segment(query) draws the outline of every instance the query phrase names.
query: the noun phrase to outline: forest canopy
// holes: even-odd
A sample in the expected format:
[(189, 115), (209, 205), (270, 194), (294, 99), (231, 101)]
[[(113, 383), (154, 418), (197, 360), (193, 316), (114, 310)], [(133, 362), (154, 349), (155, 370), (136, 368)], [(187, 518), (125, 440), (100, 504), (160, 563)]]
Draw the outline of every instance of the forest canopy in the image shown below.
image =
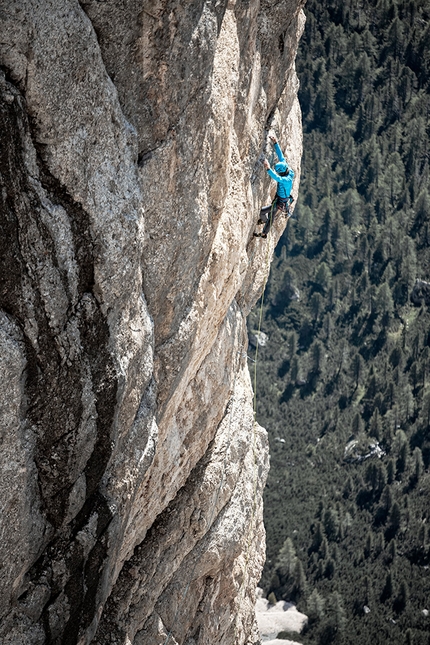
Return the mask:
[[(290, 221), (277, 249), (265, 297), (262, 329), (268, 336), (268, 343), (259, 349), (258, 382), (258, 421), (268, 429), (271, 449), (271, 469), (265, 494), (265, 521), (267, 533), (267, 561), (261, 585), (278, 599), (294, 600), (309, 617), (309, 630), (300, 639), (308, 643), (430, 645), (430, 539), (428, 525), (430, 521), (430, 230), (429, 156), (430, 124), (430, 0), (308, 0), (305, 10), (307, 21), (297, 60), (304, 131), (304, 149), (299, 199), (295, 211), (297, 221)], [(257, 326), (258, 306), (248, 320), (251, 332)]]

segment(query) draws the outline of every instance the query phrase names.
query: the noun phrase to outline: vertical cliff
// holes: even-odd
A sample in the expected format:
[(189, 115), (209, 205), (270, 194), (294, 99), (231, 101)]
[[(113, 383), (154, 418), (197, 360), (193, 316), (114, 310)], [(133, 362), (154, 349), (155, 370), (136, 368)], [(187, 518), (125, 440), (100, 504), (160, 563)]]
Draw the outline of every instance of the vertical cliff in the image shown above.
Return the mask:
[(0, 339), (2, 408), (0, 472), (1, 498), (0, 640), (9, 645), (159, 644), (202, 645), (256, 643), (254, 592), (265, 556), (261, 493), (269, 466), (265, 431), (254, 423), (251, 385), (246, 362), (246, 315), (262, 290), (275, 244), (286, 222), (278, 220), (268, 241), (252, 238), (259, 207), (268, 199), (269, 183), (257, 159), (267, 146), (267, 129), (275, 128), (297, 177), (294, 190), (297, 194), (301, 149), (301, 127), (294, 59), (303, 24), (302, 0), (191, 0), (185, 4), (170, 0), (2, 0), (0, 31), (1, 204)]

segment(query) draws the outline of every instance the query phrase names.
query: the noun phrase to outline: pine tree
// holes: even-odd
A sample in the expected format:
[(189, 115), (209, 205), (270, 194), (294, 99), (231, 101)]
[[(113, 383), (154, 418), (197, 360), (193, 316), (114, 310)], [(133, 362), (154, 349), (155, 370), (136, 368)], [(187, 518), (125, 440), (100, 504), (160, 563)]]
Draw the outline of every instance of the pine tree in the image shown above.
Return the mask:
[(377, 536), (375, 543), (375, 551), (377, 555), (380, 555), (384, 549), (385, 545), (385, 542), (384, 537), (382, 533), (378, 533)]
[(397, 555), (397, 543), (395, 539), (393, 538), (390, 542), (387, 549), (389, 560), (392, 564), (395, 560)]
[(371, 531), (368, 531), (364, 550), (364, 554), (366, 558), (369, 558), (372, 552), (373, 548), (373, 535)]
[(268, 599), (269, 605), (273, 605), (272, 606), (276, 605), (277, 601), (277, 600), (276, 596), (274, 592), (271, 592), (268, 597)]
[(420, 227), (426, 222), (430, 219), (430, 196), (426, 187), (420, 193), (417, 198), (415, 204), (415, 226)]
[(378, 442), (381, 438), (382, 432), (382, 427), (380, 418), (380, 414), (378, 408), (376, 407), (373, 413), (370, 423), (369, 431), (371, 436), (375, 438)]
[(324, 607), (325, 603), (324, 599), (315, 588), (310, 595), (307, 602), (307, 607), (306, 611), (310, 625), (316, 623), (322, 619), (324, 615)]
[(397, 532), (400, 527), (402, 517), (400, 508), (397, 502), (393, 502), (389, 516), (389, 526), (390, 532), (393, 536)]
[(357, 388), (363, 376), (364, 372), (364, 363), (363, 359), (357, 351), (352, 358), (351, 363), (351, 368), (355, 384), (355, 388)]
[(311, 238), (314, 226), (314, 219), (312, 210), (308, 205), (304, 205), (299, 207), (298, 220), (299, 227), (298, 228), (304, 243), (308, 244), (310, 238)]
[(345, 610), (343, 606), (343, 601), (341, 596), (336, 590), (332, 596), (330, 600), (330, 607), (332, 611), (331, 615), (331, 619), (334, 629), (335, 633), (343, 634), (346, 626), (346, 615)]
[(362, 201), (356, 189), (351, 188), (346, 191), (342, 198), (341, 213), (345, 223), (352, 229), (357, 229), (360, 223), (362, 207)]
[(317, 322), (319, 318), (323, 308), (324, 302), (322, 296), (316, 291), (312, 296), (309, 304), (312, 315), (315, 322)]
[(282, 547), (279, 552), (277, 560), (275, 569), (278, 574), (281, 578), (287, 579), (293, 576), (297, 558), (294, 546), (292, 541), (290, 537), (287, 537)]
[(395, 466), (394, 461), (393, 459), (389, 459), (387, 463), (387, 482), (388, 484), (392, 484), (394, 480), (395, 476)]
[(424, 465), (421, 448), (415, 447), (413, 454), (413, 477), (416, 483), (420, 479), (424, 469)]
[(391, 488), (388, 484), (384, 489), (381, 498), (381, 505), (387, 516), (391, 509), (393, 504), (393, 500)]
[(398, 475), (402, 473), (406, 470), (407, 461), (409, 453), (409, 449), (408, 444), (407, 442), (401, 444), (396, 465), (397, 467), (397, 473)]
[(384, 586), (382, 590), (381, 597), (381, 601), (384, 602), (390, 598), (392, 597), (393, 591), (393, 582), (392, 575), (391, 571), (389, 571), (386, 577)]
[(290, 375), (291, 383), (295, 384), (299, 379), (300, 377), (300, 373), (299, 360), (297, 356), (294, 356), (292, 360), (291, 365)]
[(346, 500), (347, 499), (349, 498), (353, 490), (353, 485), (352, 478), (348, 477), (344, 485), (343, 490), (343, 496)]
[(404, 431), (400, 429), (398, 429), (395, 436), (393, 447), (394, 453), (397, 455), (396, 468), (397, 473), (401, 473), (404, 472), (409, 451), (408, 443), (406, 435)]
[(394, 308), (394, 304), (390, 289), (388, 284), (385, 282), (377, 289), (375, 299), (376, 304), (375, 309), (376, 313), (380, 314), (384, 316), (389, 320), (393, 314)]
[(336, 566), (335, 562), (333, 558), (329, 558), (326, 563), (326, 565), (324, 571), (324, 577), (330, 579), (332, 579), (335, 573), (336, 567)]
[(396, 612), (400, 613), (405, 609), (408, 602), (409, 597), (409, 593), (407, 585), (404, 579), (400, 583), (399, 590), (394, 601), (393, 606)]
[(401, 278), (407, 286), (408, 291), (412, 288), (415, 282), (417, 275), (417, 257), (414, 243), (410, 237), (405, 237), (403, 244), (403, 251), (401, 261)]
[(326, 535), (329, 540), (333, 540), (337, 539), (339, 532), (340, 524), (338, 512), (335, 509), (331, 508), (324, 512), (323, 520), (324, 530)]
[(312, 543), (312, 548), (311, 546), (312, 551), (319, 551), (320, 548), (324, 538), (324, 534), (321, 522), (317, 522), (315, 526), (315, 530)]
[(292, 597), (295, 601), (306, 595), (308, 587), (302, 563), (298, 558), (295, 565), (294, 574), (293, 592)]
[(426, 524), (421, 524), (418, 535), (418, 540), (420, 547), (420, 549), (424, 552), (426, 552), (428, 548), (428, 528)]
[(287, 347), (288, 345), (288, 357), (290, 361), (292, 361), (296, 354), (297, 350), (297, 333), (293, 330), (288, 336)]
[(324, 347), (320, 341), (316, 341), (312, 344), (310, 353), (311, 357), (311, 372), (319, 376), (323, 371), (325, 363), (325, 354)]
[(345, 515), (342, 520), (341, 527), (344, 536), (348, 535), (352, 525), (353, 525), (353, 521), (351, 516), (349, 512), (346, 512)]
[(314, 280), (315, 282), (323, 291), (325, 293), (327, 292), (330, 286), (331, 282), (332, 274), (326, 262), (321, 262), (316, 272)]
[(359, 436), (363, 429), (363, 422), (360, 413), (357, 412), (354, 416), (352, 424), (352, 432), (355, 437)]
[(328, 559), (329, 555), (329, 549), (327, 537), (324, 536), (324, 537), (319, 548), (319, 554), (322, 560), (325, 561)]
[(413, 396), (412, 389), (409, 383), (405, 383), (401, 389), (400, 402), (400, 408), (401, 418), (406, 422), (410, 420), (414, 416), (415, 410), (415, 397)]
[(424, 393), (423, 402), (420, 417), (424, 428), (428, 431), (430, 428), (430, 389)]

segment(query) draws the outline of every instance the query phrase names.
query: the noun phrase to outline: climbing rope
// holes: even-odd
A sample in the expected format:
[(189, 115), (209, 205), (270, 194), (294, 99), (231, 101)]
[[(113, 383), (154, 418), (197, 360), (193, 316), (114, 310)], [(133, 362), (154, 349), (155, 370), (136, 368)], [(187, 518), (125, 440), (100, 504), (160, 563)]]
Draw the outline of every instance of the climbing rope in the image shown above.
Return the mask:
[[(257, 368), (259, 345), (259, 340), (261, 332), (262, 319), (263, 313), (264, 300), (268, 277), (268, 271), (266, 271), (264, 280), (260, 302), (259, 315), (258, 320), (257, 339), (255, 355), (254, 368), (254, 400), (253, 404), (254, 414), (254, 423), (256, 422), (257, 404)], [(271, 228), (275, 201), (274, 199), (270, 213), (270, 231)], [(267, 244), (266, 261), (266, 269), (268, 269), (269, 261), (269, 244)]]
[[(252, 531), (255, 517), (257, 502), (258, 472), (257, 449), (256, 451), (257, 441), (257, 375), (259, 340), (261, 331), (265, 293), (268, 279), (268, 273), (270, 253), (269, 245), (267, 245), (266, 260), (266, 270), (263, 284), (259, 310), (258, 327), (256, 337), (257, 342), (255, 355), (253, 375), (253, 387), (254, 391), (253, 402), (253, 451), (254, 471), (253, 494), (251, 516), (247, 538), (247, 543), (245, 555), (245, 563), (242, 580), (238, 593), (239, 602), (240, 604), (240, 597), (245, 587), (246, 576), (249, 564), (252, 540)], [(273, 209), (273, 206), (270, 212), (270, 229), (271, 231)], [(235, 641), (236, 643), (237, 625), (237, 618), (235, 624)]]
[[(250, 528), (248, 532), (245, 565), (241, 587), (239, 588), (238, 597), (241, 594), (244, 587), (250, 557), (251, 537), (251, 532), (254, 521), (257, 499), (258, 469), (256, 446), (257, 440), (257, 423), (256, 419), (257, 407), (257, 367), (259, 340), (261, 329), (264, 299), (264, 296), (267, 283), (267, 272), (264, 280), (259, 315), (256, 352), (254, 362), (254, 387), (253, 410), (253, 453), (254, 463), (253, 502), (251, 515)], [(227, 447), (224, 458), (222, 468), (222, 476), (216, 494), (209, 520), (208, 527), (212, 526), (220, 493), (225, 482), (227, 459), (229, 455), (228, 449), (231, 443), (231, 430), (235, 400), (235, 393), (238, 370), (235, 370), (235, 375), (233, 383), (228, 432), (227, 433)], [(184, 603), (189, 591), (194, 575), (197, 566), (198, 560), (196, 559), (191, 571), (181, 599), (176, 610), (171, 626), (163, 645), (168, 645), (177, 621), (180, 610)], [(266, 262), (269, 263), (269, 247), (267, 247)], [(240, 354), (244, 351), (242, 348), (236, 353)], [(235, 633), (237, 628), (237, 620), (235, 626)]]
[[(210, 528), (212, 526), (219, 497), (222, 488), (225, 480), (227, 459), (228, 455), (228, 449), (231, 443), (231, 430), (233, 415), (233, 411), (235, 400), (235, 390), (238, 370), (235, 370), (235, 374), (233, 382), (228, 431), (227, 434), (227, 444), (222, 467), (222, 476), (216, 492), (215, 498), (209, 520), (207, 526)], [(167, 645), (171, 637), (178, 618), (179, 611), (187, 596), (197, 565), (198, 561), (197, 558), (191, 570), (188, 581), (184, 590), (181, 600), (178, 604), (172, 623), (172, 625), (167, 635), (163, 645)], [(236, 354), (240, 354), (244, 351), (240, 349)]]
[[(245, 563), (243, 571), (242, 583), (238, 591), (239, 598), (245, 588), (246, 576), (249, 564), (252, 539), (252, 530), (256, 513), (258, 480), (257, 441), (257, 370), (259, 346), (259, 340), (261, 331), (265, 293), (268, 279), (270, 252), (269, 244), (267, 244), (266, 259), (266, 269), (260, 301), (256, 350), (254, 360), (245, 354), (254, 364), (253, 377), (253, 386), (254, 390), (253, 403), (253, 442), (252, 446), (254, 466), (254, 473), (253, 492), (251, 516), (247, 538), (247, 543), (245, 555)], [(225, 480), (227, 459), (229, 454), (228, 449), (231, 444), (231, 430), (235, 400), (235, 392), (238, 370), (235, 370), (235, 375), (233, 383), (229, 423), (227, 438), (227, 447), (222, 466), (222, 476), (218, 487), (216, 493), (214, 502), (210, 516), (208, 527), (212, 526), (220, 493)], [(168, 645), (171, 636), (177, 622), (179, 612), (187, 596), (197, 566), (198, 560), (196, 559), (190, 574), (181, 599), (176, 610), (171, 626), (163, 645)], [(270, 224), (269, 229), (270, 231), (273, 222), (276, 198), (272, 202), (269, 220)], [(270, 164), (272, 166), (275, 153), (273, 149), (271, 157)], [(250, 265), (255, 254), (255, 249), (247, 264)], [(235, 626), (235, 640), (236, 642), (237, 622), (236, 617)], [(245, 353), (242, 348), (236, 353)]]

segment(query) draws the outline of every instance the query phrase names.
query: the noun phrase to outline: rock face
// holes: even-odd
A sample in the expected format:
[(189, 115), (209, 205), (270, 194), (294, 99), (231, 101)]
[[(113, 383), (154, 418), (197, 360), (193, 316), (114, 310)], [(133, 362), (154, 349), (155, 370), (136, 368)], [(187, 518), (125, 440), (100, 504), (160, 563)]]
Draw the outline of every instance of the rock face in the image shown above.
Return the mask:
[(262, 291), (274, 246), (286, 222), (277, 220), (267, 241), (252, 237), (259, 207), (269, 198), (270, 184), (258, 160), (267, 145), (268, 128), (274, 128), (296, 173), (295, 197), (300, 169), (301, 127), (294, 59), (303, 24), (302, 0), (191, 0), (185, 4), (170, 0), (2, 0), (0, 29), (1, 207), (0, 277), (1, 441), (0, 641), (8, 645), (136, 644), (226, 645), (258, 642), (254, 613), (255, 591), (265, 555), (261, 496), (268, 468), (266, 433), (254, 422), (252, 386), (246, 363), (246, 316)]

